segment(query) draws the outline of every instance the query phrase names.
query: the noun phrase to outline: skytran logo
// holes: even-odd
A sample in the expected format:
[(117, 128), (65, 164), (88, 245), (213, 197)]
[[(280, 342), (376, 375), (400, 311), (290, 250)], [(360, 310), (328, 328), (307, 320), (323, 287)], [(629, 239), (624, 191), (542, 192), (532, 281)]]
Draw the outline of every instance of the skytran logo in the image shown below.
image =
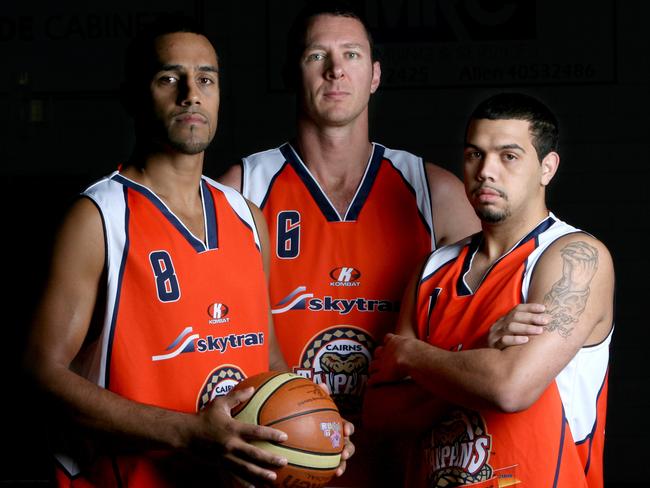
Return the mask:
[(361, 283), (358, 281), (361, 276), (361, 272), (353, 267), (340, 267), (332, 270), (329, 275), (334, 281), (330, 282), (330, 286), (335, 287), (353, 287), (360, 286)]
[(264, 332), (256, 332), (240, 334), (230, 334), (223, 336), (215, 336), (209, 335), (203, 338), (198, 334), (193, 332), (193, 327), (186, 327), (166, 349), (164, 354), (152, 356), (152, 361), (160, 361), (175, 358), (181, 354), (198, 352), (199, 353), (214, 352), (225, 353), (229, 348), (238, 349), (236, 348), (262, 346), (264, 343)]
[(387, 300), (366, 299), (361, 297), (348, 299), (325, 296), (321, 298), (315, 298), (313, 293), (306, 293), (306, 286), (299, 286), (287, 296), (275, 305), (272, 309), (272, 314), (278, 314), (287, 312), (293, 310), (307, 310), (315, 312), (336, 312), (342, 315), (346, 315), (353, 311), (366, 312), (398, 312), (400, 303)]

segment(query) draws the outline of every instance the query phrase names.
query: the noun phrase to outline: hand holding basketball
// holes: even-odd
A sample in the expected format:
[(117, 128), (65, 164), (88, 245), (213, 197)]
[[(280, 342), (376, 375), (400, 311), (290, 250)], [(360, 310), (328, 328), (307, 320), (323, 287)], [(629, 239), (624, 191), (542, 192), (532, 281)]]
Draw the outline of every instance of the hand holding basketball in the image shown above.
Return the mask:
[[(259, 426), (272, 426), (286, 432), (287, 438), (284, 442), (273, 441), (253, 441), (252, 443), (278, 456), (285, 457), (288, 461), (286, 465), (276, 469), (277, 476), (274, 486), (285, 486), (281, 483), (301, 483), (315, 488), (324, 486), (336, 473), (344, 469), (345, 465), (341, 465), (342, 452), (346, 443), (344, 426), (335, 404), (323, 389), (309, 380), (290, 373), (268, 372), (249, 378), (235, 387), (232, 392), (245, 391), (250, 386), (257, 388), (251, 397), (232, 409), (233, 418)], [(354, 448), (350, 444), (345, 452), (345, 459), (353, 454)]]
[(199, 413), (199, 417), (201, 424), (193, 447), (196, 452), (201, 452), (203, 457), (217, 450), (224, 464), (229, 471), (244, 480), (256, 483), (273, 481), (276, 477), (276, 472), (261, 466), (284, 466), (287, 462), (286, 458), (255, 446), (253, 442), (284, 442), (287, 438), (286, 434), (273, 428), (245, 423), (232, 418), (231, 411), (250, 399), (254, 392), (253, 388), (246, 388), (231, 391), (228, 395), (214, 399), (210, 405)]

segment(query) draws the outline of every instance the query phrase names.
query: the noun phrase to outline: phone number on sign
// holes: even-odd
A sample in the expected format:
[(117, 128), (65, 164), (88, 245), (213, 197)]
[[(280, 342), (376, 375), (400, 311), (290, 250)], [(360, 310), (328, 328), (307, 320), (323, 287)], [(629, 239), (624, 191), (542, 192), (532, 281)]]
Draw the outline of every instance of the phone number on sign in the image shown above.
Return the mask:
[(597, 72), (592, 64), (574, 63), (539, 63), (505, 66), (475, 66), (467, 65), (462, 67), (456, 80), (439, 78), (440, 73), (435, 66), (412, 66), (386, 69), (384, 75), (384, 79), (387, 85), (404, 84), (435, 84), (461, 82), (516, 82), (555, 81), (562, 82), (571, 81), (582, 82), (595, 80)]

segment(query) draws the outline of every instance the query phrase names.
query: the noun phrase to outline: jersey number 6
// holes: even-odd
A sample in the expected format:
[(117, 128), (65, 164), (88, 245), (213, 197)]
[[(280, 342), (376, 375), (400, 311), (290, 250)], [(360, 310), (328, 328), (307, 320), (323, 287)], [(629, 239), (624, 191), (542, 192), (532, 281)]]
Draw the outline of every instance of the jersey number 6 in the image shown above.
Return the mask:
[(277, 256), (282, 259), (291, 259), (295, 258), (299, 255), (300, 245), (300, 213), (296, 211), (293, 210), (289, 211), (282, 211), (278, 213), (277, 220), (277, 249), (276, 247)]

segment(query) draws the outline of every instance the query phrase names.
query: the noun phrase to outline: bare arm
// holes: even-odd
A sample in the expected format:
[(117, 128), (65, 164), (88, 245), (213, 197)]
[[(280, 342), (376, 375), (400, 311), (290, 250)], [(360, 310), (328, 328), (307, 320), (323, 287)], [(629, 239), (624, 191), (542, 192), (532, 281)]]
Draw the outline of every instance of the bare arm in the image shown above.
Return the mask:
[(418, 340), (399, 336), (388, 336), (380, 361), (376, 362), (374, 382), (392, 381), (396, 378), (408, 376), (432, 393), (452, 402), (472, 407), (490, 407), (512, 412), (527, 408), (538, 398), (549, 384), (583, 346), (601, 342), (610, 331), (612, 321), (614, 272), (611, 259), (607, 250), (601, 243), (584, 234), (574, 234), (561, 238), (551, 246), (537, 264), (529, 292), (529, 302), (544, 303), (550, 319), (543, 334), (533, 337), (524, 345), (503, 349), (481, 349), (457, 352), (445, 351)]
[(429, 185), (432, 207), (432, 213), (437, 247), (444, 245), (451, 244), (480, 230), (480, 223), (466, 196), (464, 187), (460, 180), (450, 172), (432, 163), (425, 163), (425, 168)]
[(242, 191), (242, 164), (241, 162), (231, 166), (224, 174), (216, 180), (221, 183), (230, 187), (241, 193)]
[(37, 309), (27, 347), (25, 363), (28, 371), (40, 387), (72, 421), (92, 431), (104, 434), (119, 440), (135, 441), (144, 448), (159, 447), (188, 451), (215, 460), (215, 452), (232, 471), (249, 480), (274, 479), (275, 473), (262, 468), (258, 464), (282, 465), (286, 461), (253, 446), (247, 441), (253, 439), (283, 440), (287, 437), (277, 430), (239, 423), (230, 417), (230, 409), (251, 395), (253, 390), (218, 398), (199, 414), (189, 414), (172, 411), (131, 401), (96, 385), (72, 371), (69, 366), (81, 349), (87, 336), (104, 266), (104, 247), (103, 230), (99, 210), (87, 199), (82, 199), (73, 206), (60, 231), (56, 241), (50, 273), (42, 299)]

